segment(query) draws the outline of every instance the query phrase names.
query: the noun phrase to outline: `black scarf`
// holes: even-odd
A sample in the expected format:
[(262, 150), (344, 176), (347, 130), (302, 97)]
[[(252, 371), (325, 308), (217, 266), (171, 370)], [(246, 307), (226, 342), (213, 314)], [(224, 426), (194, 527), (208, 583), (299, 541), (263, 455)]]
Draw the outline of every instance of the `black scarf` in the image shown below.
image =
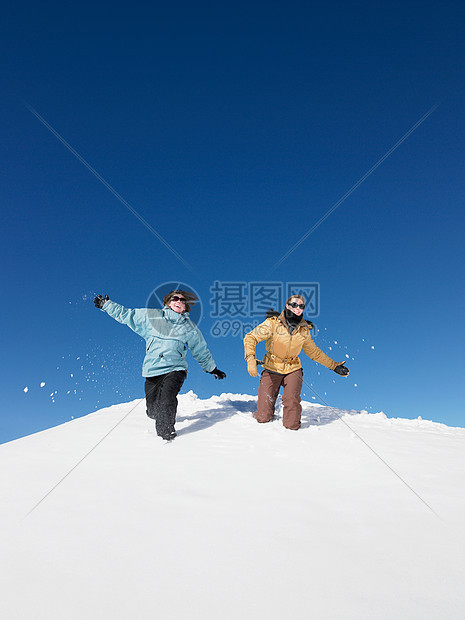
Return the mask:
[(285, 308), (284, 313), (289, 332), (291, 333), (297, 328), (300, 323), (302, 319), (302, 316), (298, 316), (292, 312), (292, 311), (287, 308)]

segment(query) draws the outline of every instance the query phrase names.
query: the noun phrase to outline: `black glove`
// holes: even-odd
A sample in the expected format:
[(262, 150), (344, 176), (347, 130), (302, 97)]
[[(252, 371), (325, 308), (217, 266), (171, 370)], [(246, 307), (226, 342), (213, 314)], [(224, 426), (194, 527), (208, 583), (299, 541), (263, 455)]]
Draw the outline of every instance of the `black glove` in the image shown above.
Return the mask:
[(349, 370), (345, 365), (344, 367), (345, 362), (343, 362), (339, 364), (339, 365), (335, 367), (334, 372), (342, 376), (346, 376), (348, 375), (350, 371)]
[(105, 302), (109, 300), (108, 294), (103, 297), (102, 295), (97, 295), (94, 299), (94, 303), (97, 308), (102, 309)]
[(215, 379), (219, 379), (221, 380), (225, 378), (227, 374), (215, 367), (211, 372), (210, 370), (210, 374), (213, 374), (215, 377)]

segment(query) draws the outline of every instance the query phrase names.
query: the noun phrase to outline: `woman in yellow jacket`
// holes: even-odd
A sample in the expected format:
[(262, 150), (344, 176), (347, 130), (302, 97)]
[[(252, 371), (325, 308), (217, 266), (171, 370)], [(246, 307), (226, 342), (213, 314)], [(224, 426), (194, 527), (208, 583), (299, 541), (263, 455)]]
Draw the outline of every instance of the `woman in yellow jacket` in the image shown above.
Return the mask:
[(287, 429), (298, 430), (301, 424), (301, 393), (303, 374), (299, 355), (302, 349), (312, 359), (343, 376), (349, 375), (349, 369), (342, 363), (335, 362), (316, 346), (310, 335), (311, 323), (304, 320), (302, 316), (306, 301), (299, 295), (289, 297), (281, 314), (274, 313), (244, 337), (245, 356), (249, 373), (253, 378), (258, 375), (255, 349), (259, 342), (266, 340), (266, 353), (262, 363), (263, 367), (258, 393), (257, 410), (254, 415), (258, 422), (263, 423), (271, 421), (274, 415), (274, 408), (281, 384), (284, 388), (282, 400), (283, 404), (283, 424)]

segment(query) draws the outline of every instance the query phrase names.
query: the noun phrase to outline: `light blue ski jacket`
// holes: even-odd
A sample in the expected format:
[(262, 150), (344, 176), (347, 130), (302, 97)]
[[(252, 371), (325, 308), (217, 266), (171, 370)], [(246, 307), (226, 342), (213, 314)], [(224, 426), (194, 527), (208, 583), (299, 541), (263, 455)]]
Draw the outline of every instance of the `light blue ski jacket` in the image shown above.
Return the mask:
[(145, 339), (146, 343), (146, 355), (143, 362), (142, 375), (146, 377), (155, 376), (178, 370), (187, 370), (186, 352), (190, 349), (194, 357), (206, 372), (211, 372), (216, 366), (205, 340), (199, 329), (186, 313), (182, 314), (175, 312), (165, 305), (162, 309), (128, 309), (117, 303), (110, 300), (105, 303), (102, 310), (121, 323), (129, 326), (132, 330)]

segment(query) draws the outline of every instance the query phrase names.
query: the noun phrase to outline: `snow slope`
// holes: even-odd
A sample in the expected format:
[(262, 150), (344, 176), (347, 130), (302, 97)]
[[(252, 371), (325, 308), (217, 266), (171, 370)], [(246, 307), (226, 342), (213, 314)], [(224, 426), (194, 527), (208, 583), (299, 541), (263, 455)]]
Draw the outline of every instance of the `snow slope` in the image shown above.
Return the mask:
[(465, 543), (462, 530), (465, 519), (465, 430), (420, 420), (387, 419), (382, 413), (349, 412), (303, 402), (303, 428), (296, 433), (283, 428), (280, 411), (273, 423), (258, 425), (252, 417), (255, 397), (228, 393), (203, 401), (191, 392), (180, 396), (176, 440), (169, 445), (156, 437), (142, 400), (104, 409), (49, 430), (0, 446), (2, 553), (0, 613), (7, 620), (101, 619), (309, 619), (462, 619), (465, 615)]

